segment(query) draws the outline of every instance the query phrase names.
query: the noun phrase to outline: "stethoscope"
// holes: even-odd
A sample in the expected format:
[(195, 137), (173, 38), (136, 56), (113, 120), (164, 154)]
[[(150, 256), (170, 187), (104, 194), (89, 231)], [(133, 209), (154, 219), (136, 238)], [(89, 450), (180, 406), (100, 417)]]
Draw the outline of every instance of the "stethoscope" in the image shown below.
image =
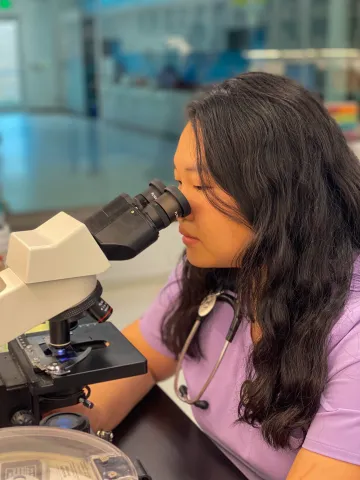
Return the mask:
[[(236, 296), (223, 291), (209, 294), (201, 303), (198, 312), (198, 316), (190, 333), (186, 340), (179, 357), (175, 374), (174, 386), (176, 394), (180, 400), (190, 405), (193, 405), (205, 410), (209, 407), (209, 403), (205, 400), (201, 399), (214, 377), (219, 368), (229, 346), (233, 340), (241, 322), (240, 313), (240, 306)], [(202, 322), (213, 310), (217, 301), (227, 302), (234, 310), (234, 315), (226, 337), (225, 342), (218, 359), (208, 378), (198, 394), (192, 399), (189, 398), (187, 386), (183, 385), (179, 387), (179, 379), (184, 359), (188, 351), (189, 347), (199, 328)]]

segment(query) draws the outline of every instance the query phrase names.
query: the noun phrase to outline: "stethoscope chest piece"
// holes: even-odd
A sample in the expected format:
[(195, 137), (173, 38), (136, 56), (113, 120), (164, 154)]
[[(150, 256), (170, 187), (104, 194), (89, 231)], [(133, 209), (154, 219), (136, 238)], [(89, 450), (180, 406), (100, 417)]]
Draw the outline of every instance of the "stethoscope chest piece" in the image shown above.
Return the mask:
[(198, 316), (202, 318), (203, 318), (209, 315), (215, 306), (217, 299), (220, 294), (221, 293), (212, 293), (205, 297), (205, 298), (201, 303), (198, 310)]

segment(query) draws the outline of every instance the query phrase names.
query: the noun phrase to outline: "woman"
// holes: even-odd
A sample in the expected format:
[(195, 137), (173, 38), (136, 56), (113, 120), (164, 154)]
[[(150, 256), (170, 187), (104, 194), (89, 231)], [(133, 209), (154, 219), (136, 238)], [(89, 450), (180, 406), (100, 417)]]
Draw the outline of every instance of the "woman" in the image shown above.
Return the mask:
[(191, 215), (179, 221), (187, 253), (158, 297), (142, 318), (125, 329), (124, 334), (148, 359), (149, 373), (145, 376), (93, 386), (92, 398), (96, 406), (90, 414), (94, 428), (113, 429), (155, 383), (174, 375), (181, 352), (197, 318), (199, 305), (208, 294), (224, 291), (232, 298), (234, 292), (238, 296), (235, 305), (239, 326), (214, 377), (201, 397), (196, 399), (218, 359), (233, 319), (233, 312), (227, 301), (219, 302), (204, 320), (190, 344), (182, 364), (188, 389), (182, 387), (179, 394), (185, 401), (198, 400), (192, 411), (199, 424), (249, 478), (327, 480), (342, 478), (349, 480), (360, 479), (360, 264), (357, 258), (360, 245), (360, 166), (338, 127), (318, 100), (303, 88), (285, 78), (264, 73), (247, 73), (217, 86), (189, 106), (189, 122), (182, 133), (175, 157), (175, 177), (193, 209)]

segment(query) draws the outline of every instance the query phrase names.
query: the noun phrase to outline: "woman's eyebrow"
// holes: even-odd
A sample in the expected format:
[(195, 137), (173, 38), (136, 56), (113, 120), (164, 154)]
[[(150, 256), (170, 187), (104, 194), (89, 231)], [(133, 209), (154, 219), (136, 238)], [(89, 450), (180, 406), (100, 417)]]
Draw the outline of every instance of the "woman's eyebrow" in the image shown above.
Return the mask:
[[(196, 172), (197, 170), (198, 169), (194, 166), (195, 167), (189, 167), (185, 168), (185, 171), (190, 172)], [(177, 170), (175, 163), (174, 165), (174, 170)]]

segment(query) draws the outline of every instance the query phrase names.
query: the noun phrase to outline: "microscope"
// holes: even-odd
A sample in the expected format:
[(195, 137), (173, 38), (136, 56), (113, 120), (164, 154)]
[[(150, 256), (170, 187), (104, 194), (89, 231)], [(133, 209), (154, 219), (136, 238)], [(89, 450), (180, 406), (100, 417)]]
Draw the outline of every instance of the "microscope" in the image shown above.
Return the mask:
[[(152, 180), (147, 190), (133, 198), (123, 193), (83, 223), (63, 212), (58, 214), (34, 230), (13, 233), (10, 238), (5, 270), (0, 273), (0, 345), (8, 343), (8, 352), (0, 354), (0, 427), (31, 425), (39, 425), (43, 414), (52, 410), (81, 403), (86, 407), (93, 408), (88, 385), (147, 373), (147, 361), (108, 320), (112, 313), (112, 307), (102, 299), (102, 287), (96, 277), (110, 267), (110, 261), (121, 261), (133, 258), (156, 241), (160, 231), (179, 218), (190, 214), (190, 207), (186, 199), (175, 186), (166, 186), (158, 180)], [(24, 334), (34, 327), (48, 321), (49, 331)]]

